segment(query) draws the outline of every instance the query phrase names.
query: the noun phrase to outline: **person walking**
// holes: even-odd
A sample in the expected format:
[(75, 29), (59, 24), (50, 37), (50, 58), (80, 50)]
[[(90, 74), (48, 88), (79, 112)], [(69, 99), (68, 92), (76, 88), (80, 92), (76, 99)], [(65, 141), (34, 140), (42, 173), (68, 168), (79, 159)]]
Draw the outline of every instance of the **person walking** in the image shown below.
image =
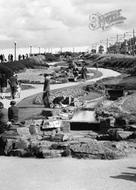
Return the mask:
[(86, 80), (87, 78), (87, 69), (85, 65), (84, 64), (81, 70), (81, 75), (82, 79)]
[(3, 104), (4, 103), (0, 102), (0, 134), (4, 132), (4, 131), (8, 129), (8, 110), (6, 108), (5, 109)]
[(5, 98), (5, 94), (7, 87), (7, 78), (5, 73), (2, 73), (1, 84), (1, 98), (4, 99)]
[(10, 87), (11, 91), (11, 98), (14, 99), (15, 99), (15, 94), (16, 96), (18, 82), (17, 79), (17, 75), (14, 74), (14, 75), (10, 77), (8, 82), (9, 82)]
[(18, 121), (19, 109), (16, 105), (16, 102), (15, 101), (11, 101), (10, 104), (11, 105), (8, 109), (8, 117), (9, 121), (13, 123), (17, 123)]
[(2, 90), (2, 73), (0, 73), (0, 96), (1, 98)]
[(50, 108), (50, 103), (49, 99), (50, 95), (50, 82), (48, 74), (44, 74), (44, 81), (43, 94), (42, 98), (43, 100), (44, 107), (49, 108)]
[(78, 73), (78, 68), (73, 68), (74, 81), (76, 82), (78, 77), (79, 71)]

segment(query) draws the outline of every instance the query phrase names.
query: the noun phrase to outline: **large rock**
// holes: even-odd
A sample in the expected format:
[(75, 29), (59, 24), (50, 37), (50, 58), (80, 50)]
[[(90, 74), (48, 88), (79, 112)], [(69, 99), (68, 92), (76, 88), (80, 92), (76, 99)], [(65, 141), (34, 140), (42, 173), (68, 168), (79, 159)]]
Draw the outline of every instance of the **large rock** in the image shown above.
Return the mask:
[(98, 142), (95, 140), (91, 140), (90, 142), (86, 143), (77, 143), (73, 145), (70, 145), (71, 154), (73, 157), (80, 158), (98, 159), (116, 159), (121, 158), (126, 156), (126, 153), (122, 151), (120, 151), (116, 149), (113, 149), (110, 145), (109, 147), (103, 143), (99, 142)]
[(23, 157), (31, 157), (34, 155), (30, 154), (32, 153), (27, 150), (21, 149), (14, 149), (10, 151), (8, 155), (8, 156), (12, 156)]
[(51, 136), (51, 140), (54, 141), (58, 142), (62, 142), (70, 140), (70, 136), (66, 134), (62, 133), (58, 133), (58, 134), (53, 135), (55, 136)]
[(20, 149), (27, 150), (28, 149), (30, 145), (30, 141), (27, 140), (22, 138), (20, 138), (14, 142), (14, 149)]
[(44, 149), (40, 149), (40, 153), (39, 151), (40, 154), (38, 155), (41, 155), (41, 158), (55, 158), (63, 156), (62, 155), (63, 150), (50, 150)]
[(72, 156), (80, 158), (102, 158), (102, 156), (104, 153), (104, 147), (101, 145), (103, 144), (101, 144), (94, 140), (95, 141), (91, 141), (88, 143), (79, 143), (81, 142), (71, 145), (70, 144), (70, 148)]
[(62, 120), (61, 127), (61, 131), (64, 133), (69, 133), (70, 131), (70, 122), (68, 121)]
[(34, 157), (41, 158), (50, 158), (61, 157), (61, 154), (64, 152), (63, 149), (52, 149), (52, 143), (49, 141), (45, 141), (47, 142), (43, 142), (42, 144), (31, 147), (30, 151)]
[(124, 131), (123, 129), (119, 128), (115, 128), (113, 129), (109, 129), (108, 132), (110, 139), (111, 140), (117, 140), (117, 141), (121, 140), (125, 140), (129, 138), (129, 136), (131, 136), (133, 132), (129, 131)]
[(33, 104), (39, 105), (43, 105), (42, 95), (41, 97), (41, 95), (37, 95), (33, 100)]
[(9, 154), (14, 148), (14, 146), (17, 140), (13, 139), (2, 139), (6, 142), (4, 148), (3, 146), (4, 151), (3, 154), (5, 155), (9, 155)]

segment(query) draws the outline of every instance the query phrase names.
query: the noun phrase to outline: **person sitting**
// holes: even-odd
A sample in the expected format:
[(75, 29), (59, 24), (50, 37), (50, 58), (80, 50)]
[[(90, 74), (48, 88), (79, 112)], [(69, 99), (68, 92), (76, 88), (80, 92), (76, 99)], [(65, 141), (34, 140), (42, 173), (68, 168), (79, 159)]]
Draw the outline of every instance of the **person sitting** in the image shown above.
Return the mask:
[(77, 80), (79, 73), (78, 68), (73, 68), (74, 81), (78, 81)]
[(71, 96), (64, 96), (64, 98), (62, 102), (62, 105), (68, 105), (66, 106), (70, 105), (68, 106), (74, 106), (74, 98)]
[(54, 98), (53, 102), (54, 106), (55, 107), (59, 107), (57, 106), (61, 107), (72, 106), (74, 106), (74, 98), (71, 96), (63, 96), (65, 95)]
[(53, 100), (53, 103), (54, 107), (57, 107), (62, 105), (62, 100), (63, 102), (64, 98), (63, 96), (57, 96), (59, 97), (55, 97)]
[(0, 102), (0, 134), (7, 130), (8, 128), (8, 110), (6, 108), (5, 109), (3, 104), (4, 103)]
[(19, 109), (16, 105), (16, 102), (15, 101), (11, 101), (10, 104), (11, 105), (8, 109), (8, 117), (9, 121), (13, 123), (17, 123), (18, 121)]

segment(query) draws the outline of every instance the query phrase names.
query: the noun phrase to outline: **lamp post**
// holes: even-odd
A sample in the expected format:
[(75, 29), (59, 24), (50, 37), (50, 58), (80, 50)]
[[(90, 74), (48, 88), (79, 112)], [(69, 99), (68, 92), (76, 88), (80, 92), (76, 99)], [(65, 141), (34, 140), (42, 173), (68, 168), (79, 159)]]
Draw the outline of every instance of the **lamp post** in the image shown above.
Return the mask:
[(133, 28), (133, 40), (132, 53), (134, 57), (135, 54), (135, 30)]
[(14, 42), (14, 61), (16, 61), (16, 42)]
[(129, 35), (130, 39), (129, 40), (130, 42), (129, 47), (131, 55), (134, 55), (135, 47), (134, 46), (135, 42), (134, 44), (135, 40), (135, 32), (133, 28), (133, 32), (126, 32), (125, 35)]
[(106, 53), (108, 53), (109, 41), (109, 39), (107, 37), (106, 44)]
[(30, 57), (32, 53), (32, 46), (30, 46)]
[(39, 55), (40, 53), (40, 46), (39, 48)]

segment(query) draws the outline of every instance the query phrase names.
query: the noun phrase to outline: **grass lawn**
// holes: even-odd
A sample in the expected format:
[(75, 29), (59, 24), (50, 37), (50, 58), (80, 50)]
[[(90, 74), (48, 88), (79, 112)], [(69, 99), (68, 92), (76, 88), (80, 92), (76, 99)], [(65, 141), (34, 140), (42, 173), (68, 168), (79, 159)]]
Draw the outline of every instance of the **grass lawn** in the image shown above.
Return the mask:
[(122, 110), (123, 108), (124, 110), (129, 112), (136, 113), (136, 93), (133, 94), (127, 97), (122, 106)]
[[(22, 83), (21, 87), (21, 91), (22, 90), (34, 89), (36, 87), (32, 87), (34, 86), (28, 84), (24, 85)], [(8, 94), (10, 92), (10, 88), (9, 85), (6, 91)]]

